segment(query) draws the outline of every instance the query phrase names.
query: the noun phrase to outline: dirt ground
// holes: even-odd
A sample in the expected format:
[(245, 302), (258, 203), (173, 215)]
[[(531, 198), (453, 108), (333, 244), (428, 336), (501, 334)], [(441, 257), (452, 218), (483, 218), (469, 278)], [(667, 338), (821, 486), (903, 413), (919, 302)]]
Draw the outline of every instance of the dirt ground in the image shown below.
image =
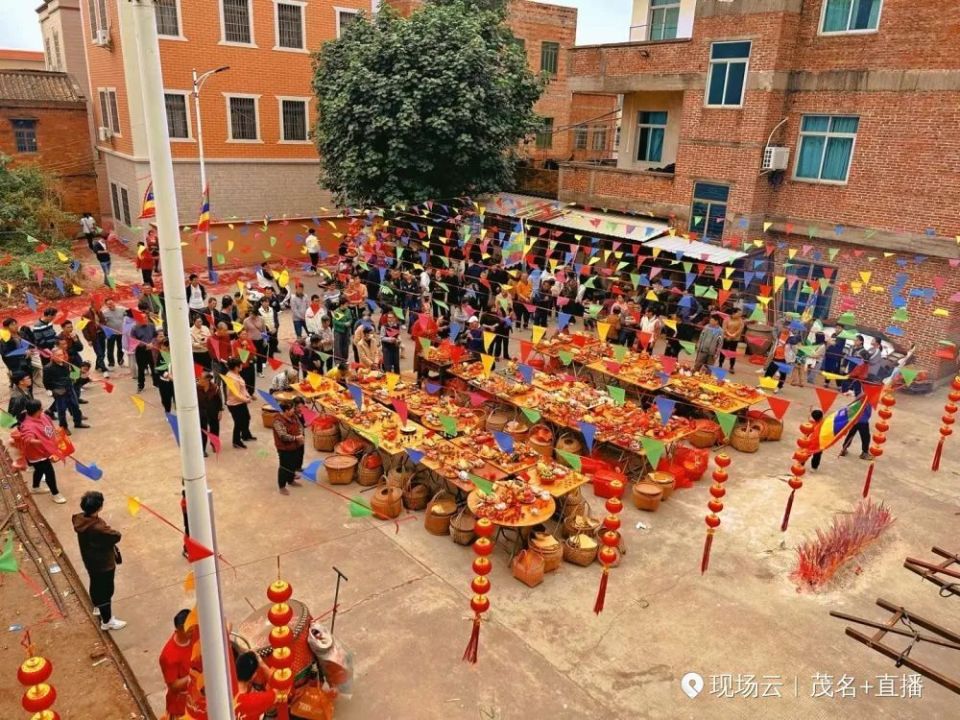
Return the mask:
[[(786, 534), (778, 528), (789, 488), (783, 483), (799, 426), (816, 400), (812, 389), (787, 388), (782, 396), (792, 401), (782, 442), (763, 444), (756, 455), (734, 452), (724, 509), (708, 573), (698, 572), (709, 487), (706, 480), (678, 492), (653, 515), (628, 505), (623, 514), (627, 555), (611, 575), (604, 613), (592, 613), (601, 568), (564, 565), (533, 590), (510, 577), (505, 550), (494, 553), (490, 612), (482, 630), (478, 665), (460, 662), (469, 634), (470, 550), (424, 532), (421, 512), (398, 526), (350, 517), (346, 502), (319, 485), (295, 489), (291, 498), (277, 494), (275, 451), (255, 412), (254, 431), (260, 438), (245, 451), (227, 447), (206, 465), (214, 498), (220, 551), (230, 564), (221, 575), (226, 615), (236, 623), (262, 603), (277, 566), (315, 615), (332, 607), (336, 564), (349, 579), (342, 589), (337, 634), (356, 656), (354, 696), (339, 700), (336, 716), (342, 720), (390, 719), (627, 718), (920, 718), (957, 716), (958, 696), (924, 679), (918, 697), (910, 697), (911, 671), (843, 635), (847, 623), (828, 616), (833, 609), (881, 621), (888, 615), (874, 604), (883, 597), (958, 632), (960, 624), (956, 603), (902, 567), (906, 556), (927, 557), (933, 545), (959, 553), (960, 439), (950, 438), (940, 473), (928, 471), (945, 394), (899, 398), (884, 456), (877, 464), (871, 496), (888, 504), (897, 520), (890, 531), (822, 593), (799, 593), (790, 579), (796, 545), (856, 505), (868, 463), (829, 451), (819, 472), (807, 475)], [(130, 625), (113, 636), (156, 709), (162, 706), (163, 687), (156, 661), (174, 614), (194, 601), (182, 585), (189, 568), (180, 553), (180, 535), (143, 511), (131, 518), (124, 498), (134, 495), (174, 523), (179, 522), (179, 457), (154, 390), (146, 390), (147, 410), (141, 417), (128, 396), (135, 390), (126, 372), (120, 372), (112, 396), (93, 388), (85, 408), (94, 429), (74, 433), (78, 458), (105, 470), (96, 487), (107, 496), (106, 521), (123, 532), (124, 565), (118, 574), (114, 611)], [(70, 469), (57, 470), (69, 504), (57, 507), (41, 496), (39, 505), (73, 562), (80, 563), (69, 519), (81, 494), (95, 484)], [(957, 677), (957, 662), (949, 651), (920, 644), (909, 656)], [(704, 676), (704, 690), (692, 700), (681, 689), (680, 679), (690, 671)], [(735, 379), (749, 382), (754, 368), (742, 363)], [(112, 695), (98, 686), (75, 702)], [(86, 646), (78, 642), (75, 656), (86, 663)], [(89, 718), (64, 702), (57, 706)], [(306, 462), (323, 456), (309, 449)]]

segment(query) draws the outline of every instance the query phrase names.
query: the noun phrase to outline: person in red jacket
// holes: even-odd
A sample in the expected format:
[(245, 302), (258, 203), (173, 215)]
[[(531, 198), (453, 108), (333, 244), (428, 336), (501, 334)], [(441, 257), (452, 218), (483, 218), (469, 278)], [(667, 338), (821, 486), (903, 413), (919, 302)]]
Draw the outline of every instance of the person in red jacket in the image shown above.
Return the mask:
[[(50, 492), (55, 503), (63, 505), (67, 501), (58, 491), (53, 461), (58, 452), (56, 434), (56, 429), (50, 417), (42, 411), (42, 402), (31, 398), (25, 402), (19, 425), (20, 440), (24, 449), (25, 460), (33, 469), (33, 475), (31, 492), (35, 494)], [(45, 480), (47, 489), (42, 488), (40, 480)]]
[(236, 675), (238, 682), (238, 691), (235, 697), (235, 706), (236, 720), (260, 720), (263, 715), (275, 707), (277, 703), (276, 691), (270, 689), (260, 691), (253, 688), (254, 677), (259, 673), (264, 677), (269, 677), (271, 671), (267, 667), (261, 658), (255, 652), (249, 651), (238, 656), (236, 662)]
[(142, 241), (138, 245), (137, 252), (136, 267), (140, 270), (143, 284), (148, 286), (153, 287), (153, 273), (156, 266), (156, 258), (147, 244)]
[(159, 657), (159, 663), (162, 675), (167, 688), (166, 695), (166, 708), (167, 720), (181, 720), (185, 715), (193, 642), (191, 635), (184, 627), (190, 611), (182, 608), (174, 617), (174, 632), (163, 647)]

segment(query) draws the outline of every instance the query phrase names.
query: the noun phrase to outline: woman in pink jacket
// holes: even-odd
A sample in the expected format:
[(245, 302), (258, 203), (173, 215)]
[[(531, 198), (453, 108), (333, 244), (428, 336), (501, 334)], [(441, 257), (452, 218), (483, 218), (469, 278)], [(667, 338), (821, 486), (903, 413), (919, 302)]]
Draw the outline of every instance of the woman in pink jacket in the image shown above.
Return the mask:
[(37, 494), (47, 492), (47, 489), (41, 487), (41, 480), (45, 480), (54, 502), (61, 505), (68, 501), (58, 491), (53, 461), (57, 449), (56, 430), (52, 420), (42, 410), (41, 402), (33, 398), (26, 402), (19, 428), (26, 461), (33, 468), (32, 493)]

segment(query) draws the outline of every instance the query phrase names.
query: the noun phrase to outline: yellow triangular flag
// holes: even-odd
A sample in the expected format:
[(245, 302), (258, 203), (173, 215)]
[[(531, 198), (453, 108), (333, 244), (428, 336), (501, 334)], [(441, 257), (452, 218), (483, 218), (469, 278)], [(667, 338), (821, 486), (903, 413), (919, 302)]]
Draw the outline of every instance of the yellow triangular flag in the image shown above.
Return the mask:
[(72, 292), (76, 295), (81, 295), (83, 292), (83, 288), (76, 285), (72, 285)]
[(794, 259), (797, 253), (797, 249), (795, 248), (789, 248), (788, 251), (788, 255), (789, 259)]
[(778, 292), (783, 285), (786, 280), (786, 276), (774, 276), (774, 283), (773, 290), (774, 288), (774, 293)]
[[(652, 255), (654, 258), (658, 258), (658, 257), (661, 252), (661, 248), (656, 248), (656, 247), (652, 249)], [(671, 234), (675, 234), (675, 230), (672, 228), (670, 229), (672, 230)]]
[(0, 328), (0, 341), (6, 342), (10, 340), (12, 334), (5, 328)]
[(758, 296), (757, 299), (759, 301), (765, 306), (768, 305), (772, 298), (763, 296)]
[(484, 371), (484, 375), (489, 376), (493, 366), (495, 359), (493, 356), (486, 354), (481, 354), (481, 360)]
[(676, 322), (672, 319), (668, 318), (662, 318), (662, 323), (666, 326), (671, 329), (675, 332), (677, 331), (677, 326)]
[(145, 401), (137, 395), (132, 395), (131, 399), (138, 411), (141, 416), (144, 412), (145, 406)]
[(57, 251), (57, 255), (58, 259), (62, 262), (69, 262), (70, 258), (64, 253), (60, 251)]
[(763, 223), (763, 229), (766, 233), (773, 224), (772, 222), (767, 221)]
[(483, 340), (485, 351), (489, 352), (492, 343), (496, 337), (494, 333), (487, 331), (483, 331)]
[(851, 291), (852, 289), (853, 294), (860, 294), (863, 288), (863, 284), (858, 281), (851, 281), (850, 285)]
[(606, 341), (610, 328), (610, 323), (606, 322), (597, 322), (597, 329), (598, 335), (601, 341), (604, 342)]
[(385, 382), (388, 393), (389, 392), (393, 391), (400, 379), (400, 376), (392, 372), (388, 372), (385, 376)]
[(88, 318), (84, 317), (80, 317), (75, 324), (75, 329), (78, 331), (82, 331), (90, 322)]
[(759, 387), (767, 389), (776, 389), (778, 386), (778, 382), (777, 378), (773, 377), (761, 377), (759, 380)]
[(185, 592), (191, 592), (195, 590), (195, 578), (194, 573), (191, 569), (186, 576), (183, 584), (183, 588)]
[(847, 379), (847, 375), (843, 375), (825, 371), (821, 371), (822, 376), (826, 379), (831, 380), (838, 381)]
[(646, 293), (645, 299), (651, 301), (658, 302), (659, 298), (656, 293), (652, 290), (648, 290), (647, 295)]
[(732, 275), (735, 270), (735, 268), (731, 267), (726, 267), (724, 273), (725, 271), (725, 277), (730, 279)]
[(324, 382), (322, 376), (315, 372), (308, 372), (307, 379), (311, 386), (314, 390), (318, 390)]
[(764, 241), (762, 239), (758, 239), (753, 241), (752, 242), (753, 245), (758, 248), (764, 245)]
[(289, 283), (289, 275), (288, 270), (284, 269), (279, 276), (277, 280), (278, 284), (281, 288), (285, 288)]
[(723, 279), (721, 281), (722, 289), (728, 291), (732, 289), (733, 279)]
[(949, 310), (942, 308), (937, 308), (933, 311), (933, 315), (939, 317), (949, 317), (950, 315)]
[(244, 295), (246, 291), (246, 287), (244, 283), (241, 281), (237, 281), (237, 283), (238, 289), (242, 297)]
[(136, 517), (141, 507), (140, 501), (138, 497), (128, 496), (127, 499), (127, 509), (131, 516)]
[(232, 323), (233, 331), (236, 333), (240, 333), (243, 329), (243, 324), (235, 321)]
[(546, 328), (541, 326), (533, 325), (532, 328), (532, 341), (534, 345), (538, 344), (542, 339), (545, 333)]
[(227, 253), (230, 253), (234, 248), (235, 244), (233, 240), (228, 240)]
[(237, 385), (235, 379), (226, 374), (221, 373), (220, 376), (226, 385), (231, 394), (237, 397), (242, 397), (240, 393)]
[(862, 280), (863, 284), (869, 284), (872, 276), (872, 272), (868, 271), (859, 271), (859, 275)]

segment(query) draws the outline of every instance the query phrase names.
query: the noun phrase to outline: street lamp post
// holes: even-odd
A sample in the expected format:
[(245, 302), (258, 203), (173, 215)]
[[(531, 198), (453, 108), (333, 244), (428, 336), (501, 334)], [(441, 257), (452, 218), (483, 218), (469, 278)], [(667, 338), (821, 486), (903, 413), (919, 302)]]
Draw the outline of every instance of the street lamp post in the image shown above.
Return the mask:
[[(201, 198), (207, 188), (202, 128), (199, 94), (202, 87), (206, 80), (216, 74), (229, 70), (229, 66), (222, 66), (198, 75), (197, 70), (192, 70), (193, 86), (193, 94), (196, 118), (201, 192)], [(213, 257), (209, 229), (204, 232), (208, 280), (213, 281)]]

